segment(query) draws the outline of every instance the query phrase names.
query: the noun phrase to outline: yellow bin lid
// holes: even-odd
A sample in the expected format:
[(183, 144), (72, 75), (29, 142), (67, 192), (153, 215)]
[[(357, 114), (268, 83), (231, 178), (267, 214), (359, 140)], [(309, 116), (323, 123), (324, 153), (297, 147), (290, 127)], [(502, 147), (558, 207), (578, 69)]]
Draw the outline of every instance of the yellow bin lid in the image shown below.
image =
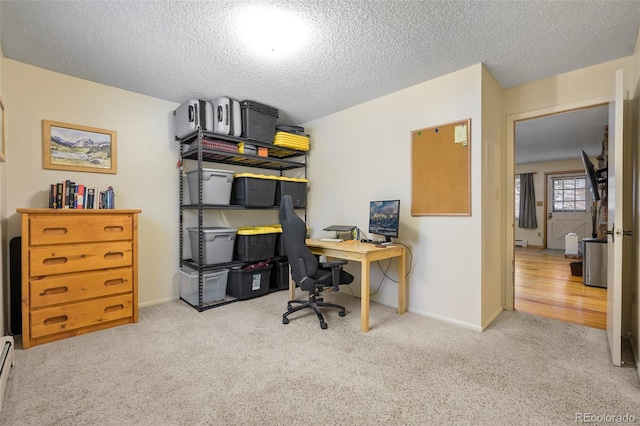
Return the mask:
[(282, 177), (277, 177), (278, 180), (288, 181), (295, 182), (303, 182), (307, 183), (308, 181), (308, 179), (302, 178), (297, 178), (281, 176)]
[(282, 231), (270, 226), (246, 226), (238, 228), (237, 235), (258, 235), (262, 234), (277, 233)]

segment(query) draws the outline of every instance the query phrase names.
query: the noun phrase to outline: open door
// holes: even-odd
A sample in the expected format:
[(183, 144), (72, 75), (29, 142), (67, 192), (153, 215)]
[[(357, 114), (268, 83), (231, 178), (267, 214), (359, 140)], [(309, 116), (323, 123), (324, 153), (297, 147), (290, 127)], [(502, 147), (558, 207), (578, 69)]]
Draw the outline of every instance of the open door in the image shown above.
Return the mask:
[(624, 186), (624, 159), (623, 155), (624, 111), (624, 101), (623, 70), (616, 71), (614, 101), (610, 104), (609, 121), (608, 169), (607, 174), (608, 195), (607, 268), (607, 335), (611, 353), (612, 363), (617, 366), (621, 366), (622, 311), (623, 266), (624, 204)]

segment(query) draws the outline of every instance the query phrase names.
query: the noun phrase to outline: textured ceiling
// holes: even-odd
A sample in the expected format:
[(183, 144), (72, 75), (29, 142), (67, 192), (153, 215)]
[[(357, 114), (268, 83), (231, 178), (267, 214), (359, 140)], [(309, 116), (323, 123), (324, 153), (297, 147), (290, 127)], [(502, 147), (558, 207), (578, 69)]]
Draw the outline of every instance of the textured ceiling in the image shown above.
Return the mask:
[[(224, 95), (241, 100), (250, 99), (279, 108), (281, 123), (300, 124), (481, 62), (485, 65), (502, 87), (506, 88), (626, 56), (632, 54), (640, 22), (640, 5), (639, 1), (379, 1), (359, 0), (146, 1), (2, 1), (0, 5), (2, 51), (6, 57), (54, 71), (163, 99), (180, 102), (190, 98), (212, 99)], [(302, 48), (290, 57), (254, 54), (240, 39), (236, 18), (257, 5), (284, 10), (297, 16), (309, 33)], [(300, 35), (292, 31), (291, 39)]]

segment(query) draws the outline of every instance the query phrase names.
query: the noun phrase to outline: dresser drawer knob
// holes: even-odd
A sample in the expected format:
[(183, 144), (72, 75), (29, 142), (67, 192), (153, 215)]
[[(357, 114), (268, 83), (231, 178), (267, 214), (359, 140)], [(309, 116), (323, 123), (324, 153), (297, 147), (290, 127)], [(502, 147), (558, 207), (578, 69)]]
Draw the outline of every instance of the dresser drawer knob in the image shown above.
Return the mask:
[(44, 319), (44, 325), (50, 325), (64, 322), (68, 320), (68, 316), (66, 315), (62, 315), (60, 316)]
[(68, 259), (65, 257), (56, 257), (52, 258), (47, 258), (43, 260), (43, 264), (46, 265), (52, 265), (63, 264), (67, 263)]
[(119, 232), (123, 232), (124, 230), (125, 229), (121, 226), (117, 226), (113, 225), (114, 226), (105, 226), (104, 228), (104, 232), (109, 233)]
[(114, 279), (110, 279), (105, 281), (104, 284), (106, 286), (111, 286), (123, 284), (125, 281), (125, 279), (123, 278), (118, 278)]
[(68, 229), (64, 227), (57, 227), (53, 228), (44, 228), (41, 232), (45, 235), (65, 235), (68, 231)]
[(39, 295), (44, 296), (52, 295), (56, 294), (60, 294), (68, 292), (68, 287), (64, 286), (59, 286), (61, 287), (47, 288)]
[(117, 304), (119, 305), (115, 305), (107, 307), (104, 310), (105, 313), (110, 313), (123, 310), (124, 309), (124, 305), (122, 304)]
[(104, 255), (104, 259), (119, 259), (124, 257), (124, 253), (122, 252), (109, 252)]

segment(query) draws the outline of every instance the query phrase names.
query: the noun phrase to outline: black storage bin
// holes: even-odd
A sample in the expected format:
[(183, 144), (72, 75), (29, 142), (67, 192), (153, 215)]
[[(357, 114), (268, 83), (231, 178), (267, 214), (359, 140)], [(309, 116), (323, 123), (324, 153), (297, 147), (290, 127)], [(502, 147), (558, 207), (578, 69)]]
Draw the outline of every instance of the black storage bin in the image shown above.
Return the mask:
[(228, 276), (227, 287), (227, 294), (240, 300), (249, 299), (267, 294), (269, 291), (270, 276), (272, 265), (267, 265), (249, 269), (231, 269)]
[(582, 273), (583, 265), (581, 261), (579, 262), (572, 262), (570, 263), (571, 271), (572, 276), (582, 276)]
[(231, 204), (237, 205), (256, 206), (273, 206), (275, 201), (276, 185), (276, 179), (248, 173), (236, 174), (232, 183), (231, 200)]
[(278, 261), (273, 264), (273, 268), (271, 272), (269, 289), (273, 290), (284, 290), (289, 288), (289, 263), (286, 261)]
[(275, 135), (276, 122), (279, 115), (278, 109), (264, 104), (249, 100), (245, 100), (240, 103), (241, 107), (242, 123), (242, 137), (269, 143), (273, 143)]
[(275, 253), (276, 256), (286, 257), (286, 251), (284, 245), (284, 240), (281, 232), (276, 234), (276, 238)]
[(306, 206), (307, 180), (303, 179), (280, 177), (277, 182), (275, 197), (275, 204), (280, 205), (281, 198), (285, 195), (290, 195), (292, 199), (293, 205), (296, 208), (302, 208)]
[(271, 259), (275, 254), (277, 236), (282, 234), (273, 231), (269, 232), (261, 231), (258, 227), (254, 229), (246, 229), (239, 228), (236, 236), (235, 251), (234, 256), (236, 260), (243, 261), (257, 261)]

